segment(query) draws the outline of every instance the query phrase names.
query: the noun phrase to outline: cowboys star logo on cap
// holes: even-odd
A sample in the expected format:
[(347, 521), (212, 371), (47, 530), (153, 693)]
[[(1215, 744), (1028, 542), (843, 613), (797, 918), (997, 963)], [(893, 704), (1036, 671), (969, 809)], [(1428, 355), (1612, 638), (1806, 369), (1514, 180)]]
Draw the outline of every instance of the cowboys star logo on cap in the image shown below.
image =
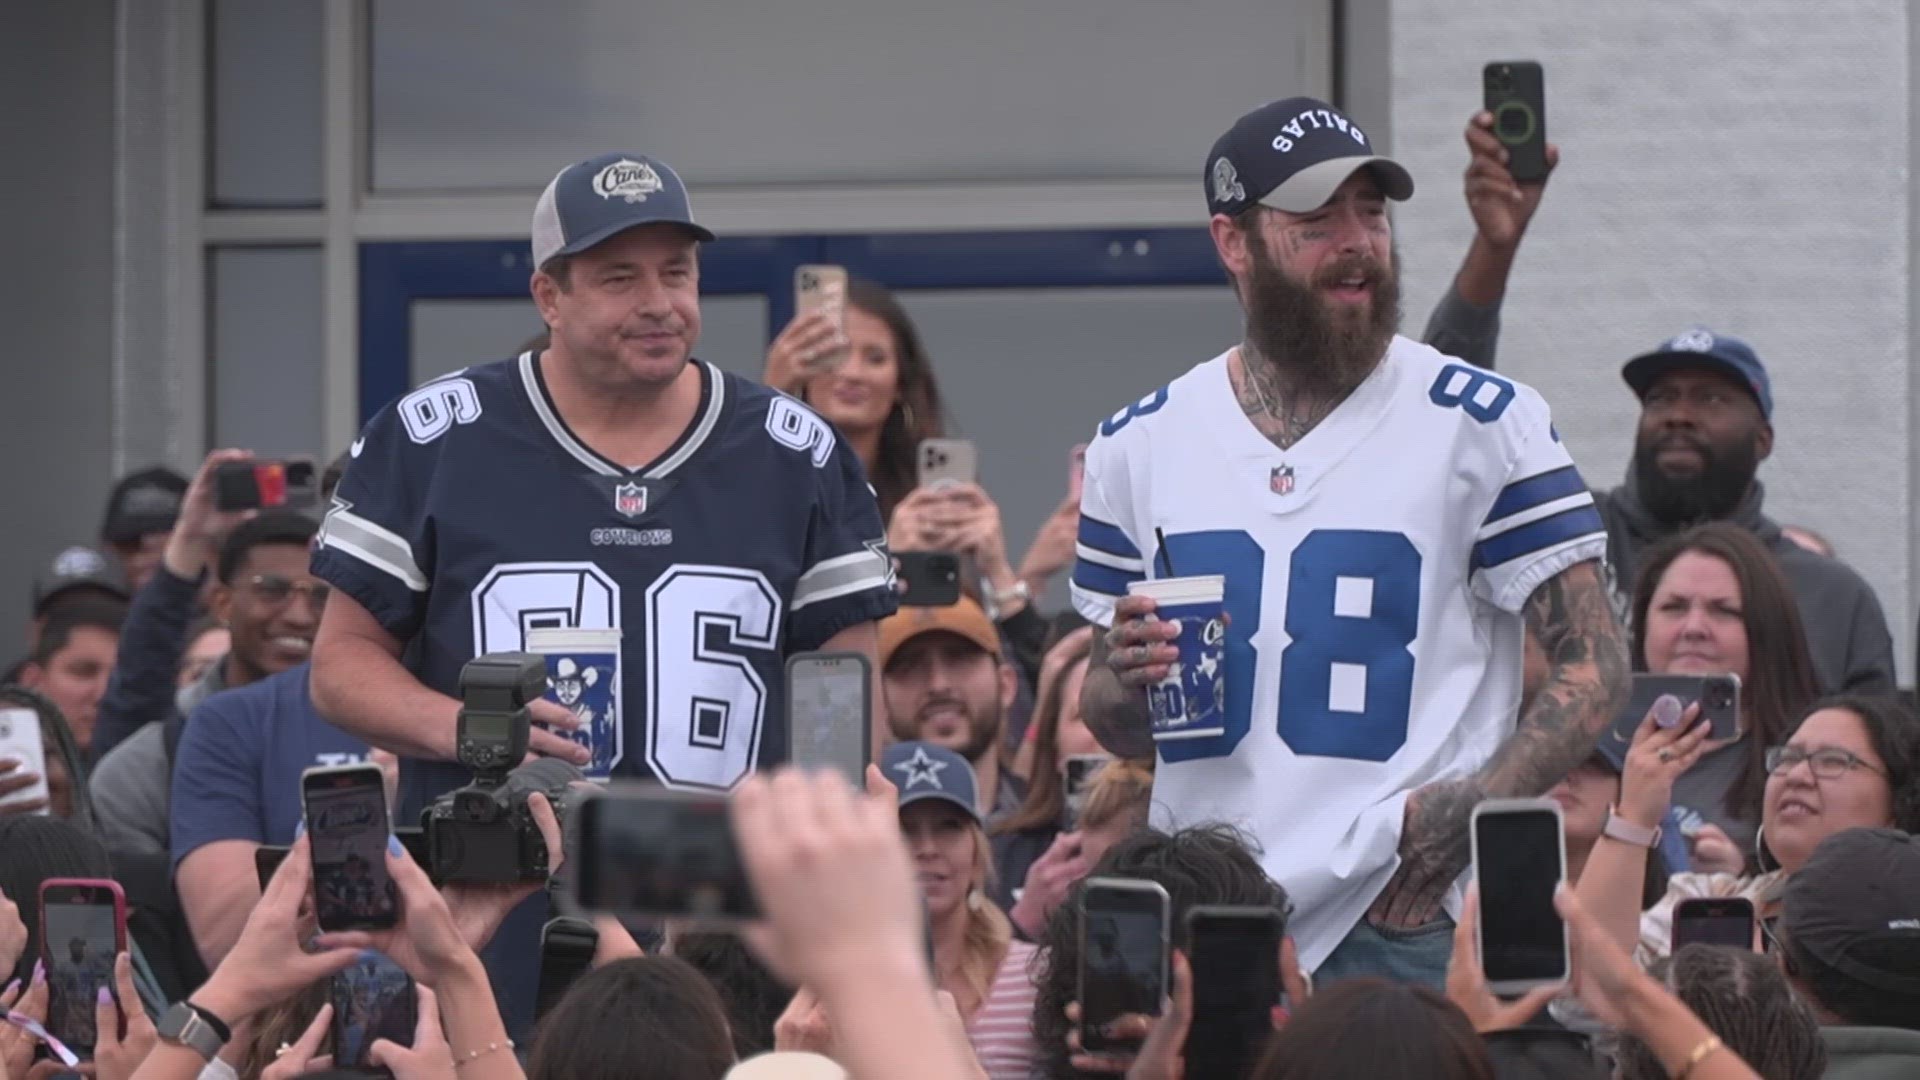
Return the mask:
[(934, 760), (926, 752), (924, 747), (916, 747), (912, 757), (895, 765), (894, 770), (905, 775), (906, 779), (903, 787), (909, 790), (923, 783), (927, 784), (936, 789), (944, 789), (938, 776), (939, 772), (947, 767), (947, 762)]
[(649, 195), (662, 189), (662, 181), (651, 165), (646, 162), (623, 158), (605, 166), (593, 177), (592, 188), (595, 193), (606, 199), (618, 197), (629, 203), (644, 202)]
[(1685, 332), (1675, 337), (1668, 343), (1667, 348), (1674, 351), (1697, 352), (1705, 353), (1714, 350), (1716, 342), (1712, 332), (1697, 328)]
[(1222, 156), (1215, 161), (1212, 174), (1215, 201), (1222, 203), (1237, 202), (1245, 199), (1244, 187), (1239, 181), (1237, 171), (1229, 158)]

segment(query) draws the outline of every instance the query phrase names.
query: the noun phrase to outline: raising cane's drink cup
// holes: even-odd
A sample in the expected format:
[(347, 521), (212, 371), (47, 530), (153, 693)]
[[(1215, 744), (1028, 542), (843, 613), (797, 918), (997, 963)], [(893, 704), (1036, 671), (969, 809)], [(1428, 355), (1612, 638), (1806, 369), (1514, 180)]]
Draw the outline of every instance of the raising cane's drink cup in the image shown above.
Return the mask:
[(574, 713), (580, 725), (567, 735), (590, 751), (591, 758), (582, 770), (587, 778), (605, 782), (622, 756), (620, 649), (622, 631), (617, 628), (530, 628), (525, 635), (526, 651), (546, 657), (548, 688), (546, 696)]
[(1180, 628), (1172, 643), (1180, 654), (1163, 681), (1147, 687), (1152, 734), (1157, 741), (1222, 735), (1225, 731), (1225, 651), (1224, 577), (1219, 574), (1134, 581), (1128, 592), (1152, 598), (1157, 604), (1156, 619), (1177, 622)]

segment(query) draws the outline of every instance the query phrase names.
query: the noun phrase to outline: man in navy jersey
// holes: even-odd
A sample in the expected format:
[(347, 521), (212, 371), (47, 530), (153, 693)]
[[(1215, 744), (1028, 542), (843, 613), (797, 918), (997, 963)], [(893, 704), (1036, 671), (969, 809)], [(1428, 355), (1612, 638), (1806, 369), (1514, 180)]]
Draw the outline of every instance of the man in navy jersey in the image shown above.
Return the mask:
[[(829, 649), (876, 653), (876, 622), (897, 607), (877, 504), (857, 459), (823, 419), (795, 400), (691, 358), (700, 331), (698, 243), (714, 235), (693, 221), (683, 183), (663, 162), (615, 152), (567, 167), (547, 187), (533, 210), (531, 293), (552, 337), (546, 350), (468, 368), (425, 384), (379, 412), (356, 440), (312, 563), (335, 590), (313, 648), (312, 696), (334, 724), (402, 757), (401, 822), (470, 776), (453, 758), (459, 669), (476, 654), (524, 649), (531, 629), (620, 631), (607, 679), (619, 719), (607, 773), (724, 792), (754, 770), (786, 760), (782, 663), (794, 651)], [(591, 753), (567, 735), (578, 723), (574, 709), (545, 700), (536, 705), (532, 750), (587, 765)]]

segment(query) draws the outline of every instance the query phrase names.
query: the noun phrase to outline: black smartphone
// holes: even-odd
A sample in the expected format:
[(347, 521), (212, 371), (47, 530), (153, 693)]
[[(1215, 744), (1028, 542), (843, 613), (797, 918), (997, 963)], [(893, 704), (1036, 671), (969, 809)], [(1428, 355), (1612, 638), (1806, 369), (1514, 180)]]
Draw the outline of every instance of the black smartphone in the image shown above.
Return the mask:
[(46, 1029), (82, 1059), (90, 1059), (97, 1039), (97, 994), (103, 987), (119, 1002), (113, 971), (117, 954), (126, 950), (126, 901), (119, 884), (107, 879), (54, 878), (43, 881), (39, 890), (41, 962), (44, 967), (48, 991)]
[[(254, 858), (257, 879), (262, 892), (291, 850), (290, 845), (260, 845), (255, 849)], [(427, 842), (424, 829), (419, 826), (403, 826), (395, 825), (392, 831), (416, 862), (424, 868), (430, 865), (427, 854)]]
[(758, 908), (732, 833), (726, 798), (723, 794), (680, 792), (650, 785), (606, 790), (581, 801), (573, 838), (577, 862), (571, 856), (566, 865), (579, 867), (573, 884), (579, 906), (594, 913), (732, 921), (757, 917)]
[(535, 1016), (536, 1021), (545, 1016), (577, 980), (589, 970), (598, 947), (599, 933), (593, 924), (585, 920), (563, 916), (551, 919), (542, 930), (541, 961)]
[(1686, 945), (1695, 943), (1729, 947), (1750, 951), (1754, 949), (1756, 911), (1750, 899), (1737, 897), (1719, 898), (1693, 898), (1680, 901), (1673, 911), (1670, 944), (1671, 952), (1677, 952)]
[(333, 1010), (331, 1025), (334, 1068), (376, 1075), (392, 1075), (388, 1070), (369, 1061), (370, 1048), (377, 1039), (385, 1039), (403, 1047), (411, 1047), (417, 1025), (417, 993), (414, 982), (403, 968), (379, 952), (366, 949), (352, 965), (333, 975), (329, 992)]
[(389, 928), (398, 920), (398, 896), (385, 862), (390, 831), (382, 769), (372, 763), (307, 769), (301, 779), (306, 824), (310, 838), (316, 919), (322, 931)]
[(1090, 1052), (1139, 1048), (1139, 1040), (1114, 1037), (1107, 1028), (1113, 1021), (1128, 1014), (1159, 1015), (1168, 987), (1167, 965), (1170, 898), (1156, 882), (1125, 878), (1094, 878), (1087, 881), (1082, 892), (1079, 991), (1082, 1014), (1080, 1032), (1083, 1047)]
[(276, 508), (309, 509), (319, 503), (320, 474), (315, 461), (295, 458), (279, 461), (240, 461), (224, 463), (216, 467), (213, 477), (215, 505), (221, 511)]
[(1537, 986), (1565, 982), (1570, 973), (1570, 941), (1564, 924), (1553, 904), (1554, 891), (1566, 875), (1563, 821), (1559, 803), (1544, 799), (1492, 799), (1477, 804), (1471, 816), (1472, 857), (1480, 900), (1478, 942), (1482, 965), (1489, 988), (1498, 995), (1520, 995)]
[(830, 769), (842, 773), (856, 789), (864, 789), (866, 768), (871, 758), (871, 668), (864, 654), (809, 652), (790, 656), (786, 666), (786, 700), (788, 716), (790, 762), (809, 769)]
[(1243, 1077), (1249, 1075), (1273, 1035), (1273, 1009), (1281, 1003), (1283, 993), (1278, 955), (1285, 927), (1282, 913), (1270, 907), (1204, 906), (1191, 907), (1186, 918), (1189, 961), (1193, 980), (1193, 1016), (1184, 1054), (1190, 1076)]
[(1508, 168), (1516, 182), (1542, 181), (1548, 173), (1544, 100), (1544, 79), (1542, 66), (1536, 61), (1496, 61), (1486, 64), (1483, 70), (1484, 107), (1493, 115), (1493, 132), (1509, 153)]
[(959, 555), (949, 552), (898, 552), (893, 555), (898, 563), (898, 578), (906, 586), (899, 603), (906, 606), (947, 606), (957, 603), (961, 595), (961, 563)]
[(1599, 743), (1599, 749), (1617, 767), (1622, 767), (1636, 732), (1656, 700), (1662, 696), (1671, 696), (1679, 700), (1682, 710), (1696, 703), (1701, 705), (1701, 720), (1711, 724), (1709, 738), (1716, 740), (1730, 740), (1739, 736), (1740, 679), (1733, 674), (1710, 675), (1663, 675), (1636, 673), (1632, 677), (1630, 694)]
[(1114, 759), (1110, 755), (1104, 754), (1070, 755), (1064, 762), (1064, 781), (1063, 785), (1064, 815), (1063, 827), (1070, 830), (1076, 828), (1081, 812), (1084, 808), (1089, 788), (1098, 772)]

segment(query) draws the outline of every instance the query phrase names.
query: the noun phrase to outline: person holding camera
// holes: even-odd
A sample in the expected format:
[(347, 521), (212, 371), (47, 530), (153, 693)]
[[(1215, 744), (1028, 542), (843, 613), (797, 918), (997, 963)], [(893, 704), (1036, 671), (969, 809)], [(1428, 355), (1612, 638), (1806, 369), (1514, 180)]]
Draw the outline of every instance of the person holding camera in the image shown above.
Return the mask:
[[(787, 755), (781, 668), (788, 654), (813, 649), (875, 653), (875, 623), (897, 606), (880, 514), (859, 462), (827, 422), (803, 404), (691, 356), (700, 332), (699, 245), (714, 235), (691, 217), (685, 185), (662, 161), (614, 152), (561, 169), (533, 208), (531, 294), (552, 335), (546, 349), (465, 369), (425, 384), (380, 411), (357, 438), (311, 565), (336, 590), (315, 642), (312, 695), (325, 716), (374, 745), (402, 755), (400, 816), (409, 817), (469, 776), (454, 760), (457, 704), (451, 697), (463, 663), (482, 654), (525, 651), (547, 632), (543, 652), (573, 660), (586, 709), (537, 700), (530, 750), (585, 766), (594, 777), (647, 777), (677, 788), (723, 791)], [(531, 1016), (533, 978), (495, 973), (517, 1022)], [(524, 965), (536, 955), (532, 920), (500, 935)]]

